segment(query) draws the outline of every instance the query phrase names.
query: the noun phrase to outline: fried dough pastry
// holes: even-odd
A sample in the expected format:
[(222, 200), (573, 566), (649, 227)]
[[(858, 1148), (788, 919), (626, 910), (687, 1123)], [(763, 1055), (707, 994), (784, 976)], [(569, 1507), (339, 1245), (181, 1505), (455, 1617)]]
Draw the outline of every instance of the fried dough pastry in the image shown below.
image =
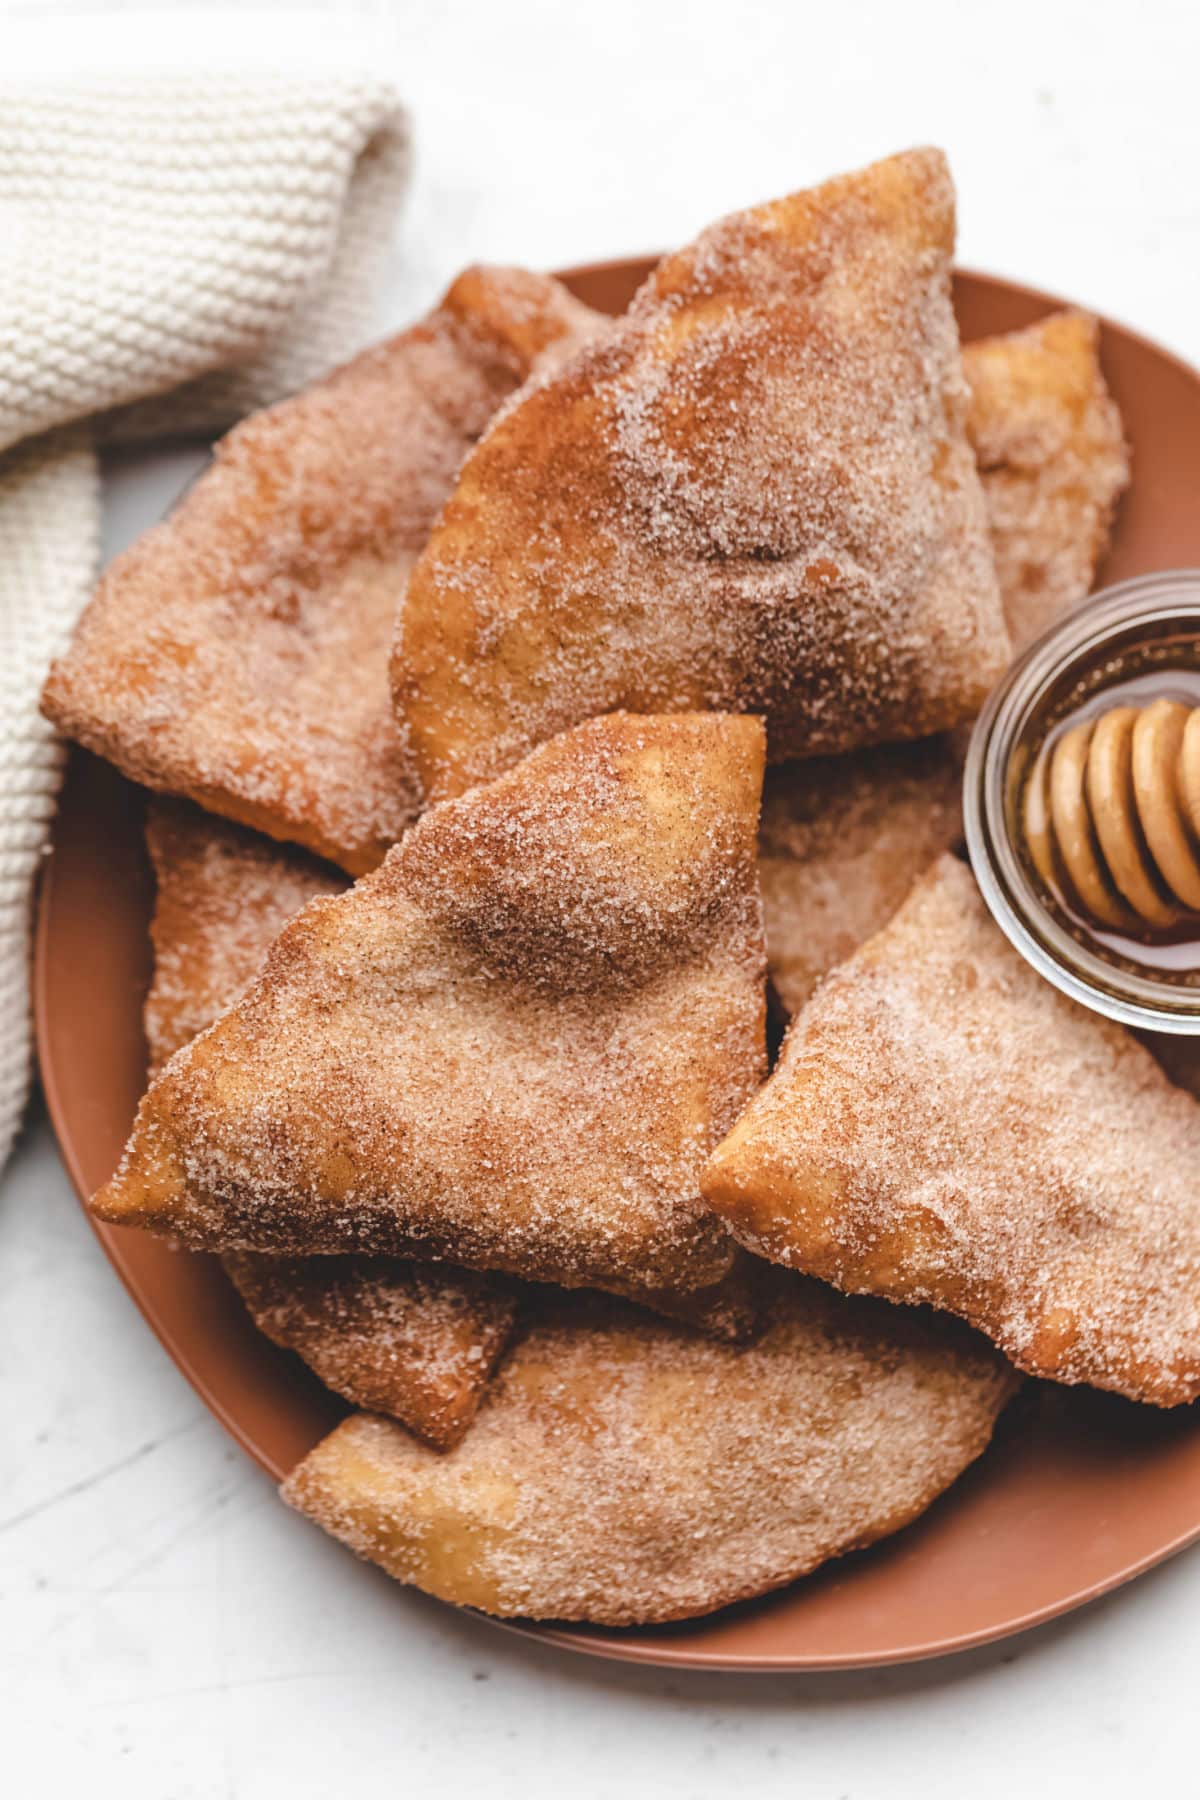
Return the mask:
[(980, 1338), (915, 1313), (841, 1299), (813, 1284), (784, 1280), (777, 1286), (767, 1330), (754, 1346), (734, 1348), (690, 1337), (614, 1301), (553, 1300), (505, 1362), (467, 1440), (447, 1458), (436, 1458), (388, 1422), (360, 1416), (347, 1420), (311, 1452), (283, 1486), (284, 1499), (387, 1572), (443, 1599), (496, 1613), (621, 1625), (687, 1618), (777, 1588), (830, 1558), (888, 1535), (914, 1520), (982, 1451), (1017, 1378)]
[(292, 847), (280, 845), (183, 802), (152, 796), (147, 807), (146, 840), (156, 880), (155, 910), (151, 926), (155, 967), (143, 1014), (152, 1076), (177, 1050), (210, 1024), (258, 971), (274, 938), (311, 898), (343, 892), (348, 882), (335, 869)]
[(1129, 482), (1129, 459), (1119, 411), (1108, 391), (1099, 362), (1099, 322), (1087, 314), (1072, 310), (1053, 314), (1024, 330), (964, 345), (963, 360), (971, 395), (967, 427), (981, 474), (1004, 610), (1015, 650), (1025, 646), (1087, 595), (1107, 547), (1116, 504)]
[[(1120, 418), (1100, 372), (1098, 325), (1090, 316), (1072, 311), (1052, 315), (1031, 328), (963, 346), (964, 367), (972, 393), (967, 431), (977, 451), (1008, 626), (1019, 648), (1086, 595), (1107, 545), (1113, 511), (1129, 476)], [(786, 1011), (798, 1011), (822, 976), (888, 921), (919, 874), (960, 836), (959, 758), (944, 738), (890, 745), (842, 757), (793, 762), (768, 772), (764, 790), (760, 859), (770, 973)]]
[(164, 523), (147, 533), (110, 567), (45, 688), (42, 709), (59, 728), (146, 785), (192, 798), (217, 813), (302, 845), (356, 873), (376, 865), (418, 810), (419, 790), (403, 734), (390, 709), (387, 664), (398, 594), (468, 447), (548, 347), (585, 336), (598, 321), (550, 278), (512, 270), (472, 269), (456, 280), (439, 307), (417, 326), (366, 353), (300, 395), (244, 421), (217, 446), (214, 462)]
[(393, 687), (428, 794), (441, 798), (511, 765), (534, 745), (580, 719), (621, 707), (647, 712), (709, 707), (765, 713), (772, 761), (929, 734), (974, 714), (1009, 657), (980, 487), (964, 424), (967, 399), (949, 290), (955, 199), (943, 156), (919, 150), (720, 222), (656, 269), (623, 318), (548, 374), (535, 377), (501, 413), (470, 457), (406, 589), (393, 661)]
[(223, 1262), (257, 1326), (274, 1342), (298, 1353), (328, 1387), (357, 1405), (395, 1418), (435, 1449), (443, 1452), (459, 1442), (469, 1427), (512, 1331), (518, 1307), (517, 1292), (498, 1278), (402, 1260), (333, 1256), (289, 1258), (230, 1252)]
[[(393, 1415), (435, 1448), (446, 1449), (465, 1432), (513, 1326), (517, 1303), (514, 1289), (500, 1278), (386, 1258), (338, 1257), (291, 1258), (231, 1253), (223, 1262), (259, 1328), (275, 1342), (298, 1353), (330, 1388), (362, 1407)], [(156, 962), (144, 1014), (152, 1074), (231, 1003), (260, 967), (274, 937), (310, 898), (344, 891), (346, 880), (302, 851), (274, 843), (181, 802), (151, 797), (145, 831), (158, 886), (152, 932)]]
[(778, 1068), (708, 1164), (702, 1190), (743, 1240), (764, 1255), (852, 1290), (945, 1308), (986, 1332), (1021, 1369), (1058, 1381), (1093, 1385), (1169, 1407), (1200, 1395), (1200, 1106), (1170, 1083), (1152, 1057), (1129, 1033), (1067, 999), (1031, 969), (991, 920), (967, 868), (945, 855), (921, 881), (891, 923), (829, 977), (793, 1025)]
[(946, 736), (906, 744), (887, 745), (834, 758), (817, 758), (785, 764), (767, 771), (760, 828), (759, 871), (764, 903), (768, 968), (785, 1010), (792, 1015), (806, 1002), (819, 980), (890, 919), (920, 873), (959, 838), (961, 827), (959, 762)]
[(741, 1252), (698, 1197), (698, 1171), (765, 1073), (763, 951), (755, 855), (764, 732), (756, 719), (704, 714), (596, 719), (549, 743), (496, 783), (428, 812), (371, 876), (340, 897), (313, 901), (276, 939), (261, 975), (209, 1031), (175, 1056), (144, 1097), (121, 1168), (92, 1204), (99, 1218), (161, 1230), (200, 1248), (425, 1255), (571, 1285), (613, 1286), (645, 1297), (714, 1295), (736, 1275)]

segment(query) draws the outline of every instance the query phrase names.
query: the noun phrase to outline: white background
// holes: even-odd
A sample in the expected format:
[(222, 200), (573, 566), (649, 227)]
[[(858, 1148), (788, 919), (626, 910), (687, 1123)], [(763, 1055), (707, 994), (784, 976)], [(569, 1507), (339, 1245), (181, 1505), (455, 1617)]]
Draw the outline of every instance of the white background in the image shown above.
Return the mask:
[[(1027, 1791), (1096, 1796), (1196, 1791), (1190, 1738), (1200, 1631), (1200, 1554), (1193, 1553), (1076, 1618), (987, 1652), (909, 1670), (816, 1678), (665, 1676), (554, 1654), (390, 1585), (291, 1515), (203, 1411), (118, 1288), (73, 1200), (38, 1112), (0, 1189), (0, 1786), (15, 1796), (118, 1795), (134, 1800), (484, 1791), (492, 1796), (713, 1795), (1000, 1797)], [(675, 244), (712, 216), (918, 140), (944, 144), (959, 178), (962, 260), (1087, 301), (1200, 361), (1200, 112), (1196, 98), (1200, 11), (1192, 4), (927, 3), (742, 4), (428, 2), (371, 9), (391, 26), (393, 70), (414, 111), (420, 160), (381, 324), (400, 324), (471, 258), (552, 265)], [(125, 464), (108, 484), (110, 550), (174, 496), (185, 468), (176, 460)]]

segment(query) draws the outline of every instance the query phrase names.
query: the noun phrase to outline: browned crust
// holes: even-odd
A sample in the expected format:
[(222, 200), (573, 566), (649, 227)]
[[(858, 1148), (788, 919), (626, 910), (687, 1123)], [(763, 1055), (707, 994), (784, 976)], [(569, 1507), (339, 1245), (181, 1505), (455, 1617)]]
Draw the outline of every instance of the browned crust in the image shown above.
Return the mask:
[(298, 1254), (348, 1252), (433, 1257), (571, 1285), (613, 1285), (648, 1298), (724, 1299), (741, 1253), (697, 1199), (698, 1168), (764, 1074), (763, 952), (754, 855), (764, 745), (757, 721), (709, 714), (594, 720), (548, 745), (499, 782), (428, 812), (376, 872), (340, 898), (314, 900), (277, 938), (259, 978), (208, 1031), (177, 1054), (148, 1091), (120, 1171), (93, 1203), (97, 1216), (166, 1232), (198, 1247)]
[(404, 737), (391, 712), (386, 666), (398, 596), (463, 456), (499, 404), (528, 374), (540, 352), (566, 336), (578, 342), (598, 321), (550, 278), (512, 270), (469, 269), (423, 322), (361, 355), (306, 391), (245, 421), (217, 445), (213, 464), (163, 524), (148, 532), (112, 564), (46, 684), (42, 708), (58, 728), (145, 785), (184, 796), (277, 839), (292, 840), (356, 874), (374, 866), (419, 810), (419, 788)]
[(223, 1010), (258, 971), (275, 936), (310, 899), (343, 892), (348, 883), (338, 871), (304, 853), (207, 814), (185, 802), (152, 795), (146, 812), (146, 841), (156, 880), (155, 911), (150, 925), (155, 965), (143, 1012), (151, 1076)]
[(383, 1421), (353, 1417), (310, 1453), (282, 1487), (285, 1499), (390, 1574), (447, 1600), (510, 1616), (551, 1617), (618, 1626), (689, 1618), (770, 1590), (908, 1525), (982, 1452), (1018, 1378), (980, 1339), (919, 1314), (834, 1296), (827, 1288), (785, 1281), (775, 1289), (763, 1338), (740, 1349), (690, 1337), (611, 1302), (548, 1296), (542, 1312), (505, 1361), (468, 1437), (447, 1459), (436, 1459)]
[[(465, 1433), (511, 1331), (518, 1303), (512, 1285), (497, 1277), (383, 1258), (349, 1257), (288, 1258), (230, 1253), (224, 1263), (258, 1327), (276, 1343), (299, 1354), (329, 1387), (359, 1407), (392, 1415), (437, 1449), (446, 1449)], [(152, 1075), (219, 1015), (258, 972), (275, 937), (311, 898), (344, 892), (346, 879), (325, 864), (178, 801), (151, 797), (145, 829), (156, 880), (156, 903), (151, 929), (156, 961), (144, 1012)]]
[[(972, 393), (967, 429), (979, 461), (1007, 621), (1018, 648), (1086, 595), (1106, 549), (1116, 504), (1129, 476), (1119, 412), (1106, 387), (1100, 363), (1098, 322), (1087, 314), (1065, 310), (1028, 328), (964, 346), (964, 368)], [(770, 973), (786, 1012), (796, 1013), (826, 974), (890, 919), (918, 875), (960, 836), (959, 760), (952, 742), (938, 739), (783, 765), (767, 772), (759, 853)]]
[(763, 894), (769, 971), (785, 1011), (793, 1015), (808, 1000), (820, 980), (890, 919), (916, 879), (939, 854), (957, 842), (961, 831), (961, 769), (952, 744), (945, 736), (911, 743), (883, 746), (834, 758), (815, 758), (770, 768), (765, 781), (759, 850), (759, 873)]
[(920, 881), (894, 919), (828, 978), (793, 1024), (777, 1069), (707, 1165), (702, 1191), (750, 1249), (846, 1289), (945, 1308), (988, 1334), (1020, 1369), (1058, 1381), (1093, 1385), (1166, 1407), (1200, 1396), (1200, 1209), (1193, 1175), (1200, 1162), (1200, 1106), (1172, 1084), (1130, 1033), (1069, 1001), (1034, 972), (992, 923), (968, 869), (947, 855)]
[(1099, 321), (1084, 312), (1069, 310), (1053, 314), (1022, 331), (981, 340), (964, 347), (964, 370), (972, 393), (967, 428), (981, 472), (1000, 587), (1014, 648), (1020, 650), (1088, 594), (1107, 547), (1116, 506), (1129, 481), (1129, 454), (1118, 409), (1106, 386), (1101, 365)]
[(515, 1289), (498, 1277), (387, 1258), (345, 1257), (279, 1258), (248, 1253), (228, 1253), (222, 1260), (258, 1328), (275, 1343), (300, 1355), (326, 1385), (359, 1408), (393, 1417), (436, 1450), (445, 1451), (460, 1441), (470, 1425), (513, 1330), (519, 1301)]
[(553, 733), (594, 712), (718, 707), (765, 714), (773, 760), (928, 734), (974, 714), (1008, 657), (978, 477), (965, 433), (966, 395), (948, 286), (955, 202), (944, 158), (919, 150), (723, 221), (656, 270), (624, 318), (546, 377), (535, 378), (499, 416), (471, 456), (407, 587), (393, 660), (393, 688), (427, 790), (436, 798), (493, 775)]

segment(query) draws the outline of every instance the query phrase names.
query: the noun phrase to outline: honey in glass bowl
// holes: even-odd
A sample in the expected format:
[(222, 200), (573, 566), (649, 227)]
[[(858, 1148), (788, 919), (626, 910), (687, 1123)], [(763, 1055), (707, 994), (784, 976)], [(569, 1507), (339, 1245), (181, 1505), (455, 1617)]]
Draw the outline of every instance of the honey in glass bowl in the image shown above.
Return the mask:
[(973, 732), (965, 773), (964, 810), (969, 854), (987, 903), (1006, 934), (1040, 972), (1079, 1001), (1123, 1023), (1161, 1032), (1200, 1036), (1200, 571), (1175, 571), (1134, 580), (1102, 592), (1053, 627), (1015, 662), (990, 698)]

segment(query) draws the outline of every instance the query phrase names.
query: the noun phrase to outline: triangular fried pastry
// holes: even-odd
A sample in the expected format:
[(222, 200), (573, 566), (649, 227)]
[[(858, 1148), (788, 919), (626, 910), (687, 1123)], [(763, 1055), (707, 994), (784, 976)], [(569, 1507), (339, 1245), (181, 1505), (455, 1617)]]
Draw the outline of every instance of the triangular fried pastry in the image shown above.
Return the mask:
[(1200, 1395), (1200, 1106), (1170, 1083), (1149, 1053), (1126, 1031), (1067, 999), (1031, 968), (992, 922), (967, 867), (945, 855), (918, 884), (893, 921), (825, 981), (791, 1028), (778, 1068), (709, 1163), (702, 1190), (742, 1239), (762, 1254), (853, 1291), (945, 1308), (986, 1332), (1020, 1368), (1058, 1381), (1086, 1383), (1166, 1406)]
[[(436, 1448), (449, 1448), (467, 1428), (511, 1331), (517, 1304), (513, 1288), (503, 1278), (389, 1258), (321, 1256), (306, 1259), (230, 1253), (223, 1262), (259, 1328), (275, 1342), (298, 1353), (327, 1385), (356, 1405), (394, 1416)], [(151, 797), (145, 831), (156, 878), (153, 976), (144, 1011), (152, 1073), (216, 1017), (257, 973), (276, 934), (311, 898), (344, 891), (346, 879), (296, 848), (280, 845), (182, 802)]]
[(310, 1453), (282, 1487), (284, 1499), (396, 1578), (450, 1601), (500, 1614), (624, 1625), (687, 1618), (777, 1588), (836, 1556), (897, 1531), (919, 1515), (983, 1450), (1017, 1378), (979, 1337), (922, 1315), (843, 1299), (812, 1283), (779, 1281), (762, 1338), (740, 1349), (698, 1339), (609, 1300), (552, 1300), (503, 1365), (465, 1443), (440, 1459), (388, 1422), (361, 1416), (348, 1419)]
[(742, 1254), (698, 1197), (698, 1171), (764, 1075), (764, 955), (754, 853), (763, 760), (763, 727), (751, 718), (707, 714), (596, 719), (550, 742), (497, 782), (428, 812), (374, 873), (341, 897), (313, 901), (277, 938), (261, 975), (210, 1030), (175, 1056), (145, 1095), (121, 1168), (93, 1204), (99, 1218), (163, 1231), (201, 1248), (426, 1255), (563, 1283), (699, 1296), (730, 1278)]
[(979, 482), (965, 430), (966, 397), (949, 286), (955, 199), (943, 156), (919, 150), (724, 220), (656, 269), (622, 320), (514, 398), (472, 453), (406, 589), (393, 661), (393, 685), (427, 792), (439, 798), (508, 767), (535, 744), (582, 718), (622, 706), (645, 712), (711, 707), (765, 714), (772, 761), (933, 733), (974, 714), (1009, 657)]
[[(427, 1441), (438, 1443), (439, 1419), (414, 1409), (440, 1393), (452, 1419), (463, 1419), (466, 1394), (481, 1392), (486, 1373), (461, 1325), (472, 1327), (487, 1342), (498, 1319), (511, 1313), (510, 1289), (499, 1279), (388, 1258), (282, 1257), (248, 1253), (225, 1261), (262, 1328), (277, 1341), (303, 1355), (326, 1381), (358, 1405), (395, 1414)], [(151, 929), (156, 961), (144, 1011), (151, 1075), (230, 1004), (259, 970), (275, 937), (310, 898), (344, 891), (347, 882), (329, 865), (182, 802), (151, 796), (145, 830), (156, 879), (156, 904)], [(643, 1303), (715, 1335), (737, 1340), (753, 1330), (758, 1316), (751, 1258), (739, 1258), (727, 1278), (700, 1293), (646, 1292)], [(373, 1321), (402, 1317), (406, 1328), (366, 1363), (370, 1385), (357, 1391), (352, 1381)], [(271, 1323), (264, 1324), (249, 1294), (267, 1294)]]
[(1052, 314), (1025, 330), (967, 344), (962, 355), (971, 395), (967, 429), (980, 468), (1003, 604), (1014, 648), (1020, 650), (1087, 595), (1107, 547), (1114, 510), (1129, 480), (1129, 459), (1120, 414), (1106, 386), (1099, 360), (1099, 323), (1088, 314), (1072, 310)]
[(389, 1258), (327, 1256), (296, 1259), (231, 1252), (222, 1260), (257, 1326), (274, 1342), (298, 1353), (328, 1387), (359, 1407), (394, 1417), (436, 1450), (445, 1451), (460, 1441), (470, 1425), (512, 1332), (518, 1305), (517, 1291), (498, 1277)]
[(146, 814), (146, 840), (157, 888), (151, 929), (155, 966), (143, 1013), (151, 1076), (230, 1004), (259, 969), (274, 938), (311, 898), (341, 893), (348, 885), (344, 875), (295, 847), (278, 844), (254, 832), (219, 819), (185, 802), (151, 795)]
[(471, 269), (456, 281), (439, 307), (417, 326), (363, 354), (314, 387), (242, 423), (217, 446), (214, 463), (164, 522), (115, 559), (48, 680), (42, 706), (58, 727), (142, 783), (199, 801), (214, 812), (300, 844), (356, 873), (375, 866), (417, 811), (419, 789), (388, 695), (387, 662), (398, 594), (468, 447), (548, 347), (586, 336), (598, 320), (550, 278), (512, 270)]
[(917, 878), (939, 854), (954, 844), (961, 832), (960, 765), (948, 738), (940, 736), (911, 743), (882, 746), (833, 758), (815, 758), (785, 764), (766, 771), (760, 832), (759, 871), (763, 895), (769, 972), (786, 1013), (793, 1014), (805, 1003), (821, 978), (889, 920)]

